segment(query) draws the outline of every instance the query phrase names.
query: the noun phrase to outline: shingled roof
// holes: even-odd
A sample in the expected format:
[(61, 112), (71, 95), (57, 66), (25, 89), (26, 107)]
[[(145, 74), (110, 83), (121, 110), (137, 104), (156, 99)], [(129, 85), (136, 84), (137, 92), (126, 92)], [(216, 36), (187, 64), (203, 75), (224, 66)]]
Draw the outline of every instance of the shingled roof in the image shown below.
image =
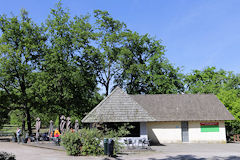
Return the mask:
[(83, 123), (102, 122), (139, 122), (154, 121), (155, 119), (141, 106), (126, 93), (121, 89), (118, 86), (114, 91), (101, 102), (87, 115), (86, 115), (82, 121)]
[(93, 109), (82, 121), (83, 123), (104, 122), (136, 122), (159, 121), (196, 121), (219, 120), (234, 120), (234, 117), (228, 111), (215, 95), (211, 94), (167, 94), (145, 95), (129, 95), (121, 89), (118, 86), (114, 91)]

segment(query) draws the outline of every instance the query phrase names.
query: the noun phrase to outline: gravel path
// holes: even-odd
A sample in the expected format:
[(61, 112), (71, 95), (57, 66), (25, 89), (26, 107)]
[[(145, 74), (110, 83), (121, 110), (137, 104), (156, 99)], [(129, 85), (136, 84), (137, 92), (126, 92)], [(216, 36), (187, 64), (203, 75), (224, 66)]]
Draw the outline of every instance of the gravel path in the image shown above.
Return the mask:
[[(127, 159), (132, 160), (191, 160), (240, 160), (240, 144), (168, 144), (165, 146), (152, 146), (153, 151), (137, 153), (125, 154), (120, 154), (116, 159), (123, 160)], [(56, 150), (40, 148), (36, 147), (28, 146), (20, 144), (8, 142), (0, 142), (0, 151), (4, 151), (14, 153), (16, 156), (17, 160), (35, 160), (33, 159), (42, 160), (89, 160), (109, 160), (115, 158), (109, 158), (105, 156), (96, 157), (92, 156), (81, 156), (79, 157), (67, 156), (65, 152)]]

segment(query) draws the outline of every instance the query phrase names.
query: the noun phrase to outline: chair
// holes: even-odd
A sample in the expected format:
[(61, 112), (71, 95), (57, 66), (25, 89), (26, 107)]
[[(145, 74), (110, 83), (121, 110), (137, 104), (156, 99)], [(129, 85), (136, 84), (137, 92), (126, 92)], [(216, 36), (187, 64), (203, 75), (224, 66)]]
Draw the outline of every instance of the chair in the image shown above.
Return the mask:
[(129, 147), (131, 144), (133, 148), (134, 145), (133, 140), (132, 139), (128, 139), (128, 143)]
[(143, 149), (143, 139), (138, 139), (138, 147), (139, 149), (139, 144), (141, 144)]
[(128, 140), (126, 139), (124, 139), (124, 144), (126, 144), (127, 146), (127, 148), (129, 144), (128, 144)]
[(151, 149), (150, 142), (152, 140), (148, 139), (150, 140), (144, 138), (143, 141), (143, 145), (147, 147), (146, 149)]

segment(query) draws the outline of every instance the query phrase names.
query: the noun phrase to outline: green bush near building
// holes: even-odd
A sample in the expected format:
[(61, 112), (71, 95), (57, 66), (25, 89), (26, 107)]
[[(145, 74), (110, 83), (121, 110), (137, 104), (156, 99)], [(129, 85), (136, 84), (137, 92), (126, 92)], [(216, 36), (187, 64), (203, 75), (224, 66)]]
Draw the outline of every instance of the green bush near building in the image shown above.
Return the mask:
[(68, 155), (78, 156), (81, 155), (103, 155), (104, 153), (103, 142), (104, 138), (113, 138), (115, 142), (114, 149), (114, 154), (115, 154), (121, 150), (122, 146), (124, 145), (118, 142), (118, 137), (121, 137), (126, 135), (130, 132), (125, 128), (129, 128), (125, 126), (122, 126), (118, 128), (120, 129), (114, 130), (99, 130), (95, 128), (90, 128), (92, 129), (86, 128), (81, 129), (77, 132), (67, 132), (62, 135), (61, 136), (61, 145), (63, 145), (64, 146), (66, 150)]
[(71, 155), (76, 156), (81, 154), (81, 149), (80, 149), (82, 146), (81, 137), (79, 133), (79, 132), (68, 132), (62, 135), (61, 136), (61, 143), (65, 148), (67, 152), (68, 155)]

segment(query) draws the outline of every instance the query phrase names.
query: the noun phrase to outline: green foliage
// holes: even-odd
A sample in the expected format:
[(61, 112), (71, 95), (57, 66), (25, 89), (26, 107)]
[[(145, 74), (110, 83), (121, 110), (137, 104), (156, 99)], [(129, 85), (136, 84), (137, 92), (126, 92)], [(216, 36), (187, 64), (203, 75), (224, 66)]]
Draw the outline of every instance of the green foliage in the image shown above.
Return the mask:
[(18, 126), (21, 126), (22, 124), (22, 120), (25, 119), (24, 111), (23, 113), (22, 111), (17, 109), (18, 110), (12, 110), (10, 113), (10, 124), (14, 124)]
[(240, 75), (236, 74), (234, 74), (231, 72), (227, 72), (223, 70), (218, 70), (217, 71), (215, 67), (208, 67), (203, 70), (204, 71), (196, 70), (195, 70), (191, 73), (185, 76), (184, 83), (185, 81), (186, 87), (186, 93), (204, 93), (208, 94), (211, 93), (215, 94), (231, 113), (235, 118), (237, 120), (231, 121), (227, 121), (226, 124), (226, 128), (228, 133), (231, 134), (239, 134), (240, 132), (240, 79)]
[(14, 16), (8, 19), (5, 15), (0, 15), (0, 30), (2, 33), (0, 39), (0, 89), (4, 91), (7, 95), (10, 102), (8, 106), (4, 106), (12, 110), (19, 109), (25, 112), (27, 118), (28, 128), (31, 135), (31, 122), (30, 111), (33, 106), (34, 100), (34, 93), (32, 88), (34, 81), (34, 76), (33, 72), (35, 71), (38, 64), (37, 61), (40, 57), (41, 49), (45, 42), (46, 37), (42, 35), (42, 29), (34, 23), (28, 16), (27, 12), (24, 10), (22, 10), (20, 19)]
[(0, 130), (3, 126), (3, 125), (9, 122), (9, 117), (10, 119), (9, 115), (10, 109), (6, 106), (10, 105), (8, 104), (9, 102), (8, 97), (5, 95), (3, 91), (0, 91), (0, 118), (1, 116), (0, 121)]
[(61, 136), (61, 143), (65, 148), (67, 152), (69, 155), (73, 155), (76, 156), (81, 154), (81, 150), (80, 149), (82, 146), (81, 137), (79, 133), (80, 132), (68, 132), (62, 135)]
[[(214, 67), (207, 67), (203, 71), (195, 70), (184, 76), (180, 73), (180, 69), (169, 62), (165, 55), (165, 46), (163, 46), (161, 41), (154, 38), (147, 34), (141, 35), (128, 29), (125, 23), (115, 19), (106, 11), (95, 10), (92, 15), (79, 16), (71, 17), (69, 11), (63, 8), (60, 1), (53, 10), (52, 9), (46, 21), (41, 26), (34, 23), (25, 10), (21, 10), (20, 16), (7, 17), (6, 15), (0, 15), (0, 114), (0, 126), (9, 122), (9, 115), (11, 118), (10, 123), (25, 126), (25, 119), (30, 133), (36, 117), (40, 117), (43, 125), (48, 126), (50, 120), (58, 119), (61, 114), (79, 119), (81, 119), (104, 98), (99, 94), (97, 85), (100, 84), (104, 87), (107, 95), (111, 89), (109, 84), (113, 84), (113, 88), (118, 85), (123, 88), (130, 94), (157, 94), (161, 93), (165, 94), (180, 93), (212, 93), (218, 96), (218, 97), (234, 116), (236, 121), (227, 122), (227, 129), (235, 133), (240, 133), (239, 127), (240, 107), (239, 103), (240, 95), (240, 75), (222, 70), (218, 70)], [(117, 138), (121, 130), (118, 132), (107, 133)], [(88, 152), (89, 147), (86, 147), (86, 155)]]
[(103, 154), (103, 149), (101, 145), (100, 147), (100, 143), (101, 141), (103, 136), (102, 132), (96, 129), (89, 129), (83, 128), (85, 129), (82, 129), (77, 132), (68, 132), (62, 135), (61, 138), (61, 143), (65, 148), (68, 154), (76, 156), (77, 155), (99, 155)]
[(204, 71), (196, 70), (195, 70), (191, 73), (185, 76), (185, 77), (184, 81), (186, 85), (186, 92), (189, 93), (212, 93), (217, 94), (221, 88), (224, 88), (227, 84), (231, 78), (232, 74), (231, 72), (227, 72), (223, 70), (219, 70), (217, 71), (215, 67), (208, 67), (203, 70)]
[(103, 133), (100, 131), (94, 128), (90, 129), (84, 128), (79, 131), (81, 136), (83, 145), (81, 149), (82, 156), (83, 155), (102, 155), (103, 153), (103, 148), (100, 144), (100, 143), (103, 139)]
[(129, 129), (133, 127), (128, 125), (129, 124), (125, 124), (121, 126), (116, 130), (112, 130), (108, 129), (105, 131), (94, 128), (88, 129), (90, 128), (85, 128), (81, 129), (77, 132), (68, 132), (62, 135), (61, 136), (61, 144), (65, 147), (68, 154), (71, 155), (102, 155), (104, 150), (102, 143), (105, 137), (106, 138), (113, 138), (115, 142), (114, 147), (115, 147), (114, 154), (119, 153), (123, 146), (124, 145), (119, 142), (118, 143), (118, 138), (126, 135), (129, 134), (128, 128)]
[(96, 39), (95, 41), (96, 45), (96, 50), (93, 56), (98, 58), (98, 62), (94, 59), (90, 60), (95, 64), (97, 72), (97, 79), (100, 84), (105, 88), (105, 95), (108, 95), (110, 88), (110, 83), (113, 82), (114, 75), (118, 74), (119, 72), (119, 67), (118, 69), (119, 61), (118, 56), (122, 49), (123, 44), (124, 34), (127, 30), (126, 25), (118, 20), (113, 19), (107, 11), (94, 10), (95, 31)]
[[(56, 9), (52, 9), (47, 21), (45, 28), (48, 39), (48, 44), (45, 55), (43, 57), (45, 61), (42, 64), (40, 79), (37, 85), (39, 93), (39, 100), (48, 104), (49, 108), (44, 108), (46, 112), (51, 112), (60, 115), (65, 114), (63, 115), (79, 116), (79, 118), (83, 118), (83, 114), (93, 108), (92, 101), (95, 97), (96, 87), (96, 78), (93, 70), (84, 59), (81, 58), (82, 54), (78, 54), (81, 50), (85, 50), (84, 46), (87, 45), (89, 37), (88, 38), (89, 27), (86, 21), (87, 17), (79, 18), (75, 18), (74, 20), (70, 20), (69, 13), (63, 9), (61, 3), (57, 3)], [(40, 105), (40, 110), (42, 110)]]
[(235, 89), (227, 90), (221, 89), (217, 95), (217, 96), (221, 102), (222, 102), (235, 118), (235, 120), (233, 121), (227, 121), (226, 124), (226, 128), (228, 133), (232, 135), (233, 134), (240, 134), (240, 98), (239, 91)]
[(0, 107), (0, 116), (1, 114), (0, 123), (0, 130), (3, 126), (3, 125), (9, 122), (9, 114), (8, 116), (9, 110), (5, 109), (1, 106)]
[(166, 94), (174, 93), (178, 93), (183, 91), (183, 87), (182, 76), (179, 72), (179, 68), (175, 68), (167, 59), (164, 54), (165, 50), (165, 46), (161, 45), (161, 41), (155, 39), (151, 37), (147, 34), (141, 35), (135, 32), (129, 31), (125, 35), (126, 39), (123, 48), (118, 56), (119, 58), (119, 68), (120, 72), (115, 75), (115, 80), (116, 84), (126, 89), (127, 92), (131, 94), (140, 94), (144, 93), (147, 94), (151, 94), (168, 93)]
[(130, 125), (128, 124), (130, 123), (125, 123), (122, 125), (118, 126), (117, 130), (115, 130), (111, 128), (106, 128), (105, 137), (103, 138), (113, 138), (114, 140), (114, 153), (115, 155), (120, 152), (124, 147), (124, 143), (123, 145), (120, 141), (119, 143), (119, 138), (122, 137), (126, 136), (130, 134), (130, 129), (134, 128), (134, 126)]

